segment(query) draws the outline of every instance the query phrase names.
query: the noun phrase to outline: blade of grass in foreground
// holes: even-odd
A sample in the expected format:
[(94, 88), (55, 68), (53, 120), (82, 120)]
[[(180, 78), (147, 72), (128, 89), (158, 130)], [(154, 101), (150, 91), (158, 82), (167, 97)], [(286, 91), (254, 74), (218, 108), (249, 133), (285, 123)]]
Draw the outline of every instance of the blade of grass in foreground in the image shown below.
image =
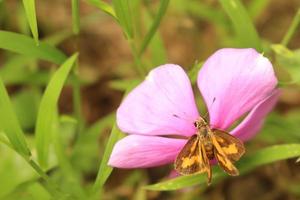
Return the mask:
[(257, 32), (245, 8), (242, 3), (238, 0), (219, 0), (222, 6), (227, 14), (230, 18), (232, 22), (238, 38), (239, 40), (239, 46), (244, 47), (253, 47), (257, 49), (259, 51), (263, 50), (262, 49), (259, 37)]
[[(263, 149), (251, 155), (247, 156), (243, 158), (237, 163), (237, 167), (240, 171), (241, 174), (247, 173), (250, 170), (260, 166), (266, 164), (281, 160), (286, 159), (292, 158), (300, 156), (300, 144), (286, 144), (282, 145), (276, 145), (269, 147)], [(173, 190), (194, 186), (200, 184), (206, 184), (206, 176), (203, 174), (197, 174), (199, 175), (182, 176), (156, 184), (146, 186), (145, 189), (162, 191)], [(213, 169), (213, 179), (218, 179), (227, 176), (219, 167), (215, 166)]]
[(123, 30), (128, 40), (133, 38), (133, 25), (130, 13), (129, 0), (112, 0), (112, 2), (116, 15)]
[(64, 84), (77, 58), (77, 53), (64, 62), (60, 67), (54, 74), (49, 83), (45, 91), (41, 101), (37, 117), (35, 134), (36, 138), (36, 145), (39, 163), (45, 168), (47, 166), (48, 154), (49, 148), (54, 117), (56, 112), (58, 99)]
[(35, 7), (35, 0), (23, 0), (23, 4), (24, 6), (27, 19), (28, 22), (34, 39), (37, 45), (39, 44), (39, 38), (37, 24), (36, 14)]
[(0, 117), (0, 128), (6, 135), (12, 145), (14, 149), (22, 155), (28, 158), (31, 154), (29, 149), (28, 149), (24, 134), (19, 123), (14, 111), (7, 92), (1, 78), (0, 79), (0, 108), (1, 112)]
[(107, 165), (108, 161), (114, 145), (121, 137), (122, 136), (122, 132), (114, 125), (109, 138), (106, 146), (105, 149), (98, 172), (96, 180), (93, 187), (93, 192), (94, 194), (101, 190), (102, 187), (108, 178), (111, 173), (113, 169), (113, 168)]
[(33, 58), (37, 58), (52, 62), (56, 64), (60, 64), (65, 61), (66, 57), (65, 54), (56, 48), (49, 45), (43, 42), (40, 42), (38, 46), (36, 45), (34, 40), (31, 38), (27, 36), (21, 34), (5, 31), (0, 31), (0, 48), (24, 55), (27, 55)]

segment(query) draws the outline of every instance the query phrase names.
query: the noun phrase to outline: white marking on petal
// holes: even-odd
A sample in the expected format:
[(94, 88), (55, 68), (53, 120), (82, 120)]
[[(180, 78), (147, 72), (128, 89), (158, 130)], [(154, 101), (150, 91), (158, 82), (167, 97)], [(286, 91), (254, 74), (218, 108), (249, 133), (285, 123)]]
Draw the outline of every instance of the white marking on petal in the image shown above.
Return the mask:
[(153, 82), (153, 74), (151, 70), (150, 73), (147, 75), (145, 79), (150, 82)]

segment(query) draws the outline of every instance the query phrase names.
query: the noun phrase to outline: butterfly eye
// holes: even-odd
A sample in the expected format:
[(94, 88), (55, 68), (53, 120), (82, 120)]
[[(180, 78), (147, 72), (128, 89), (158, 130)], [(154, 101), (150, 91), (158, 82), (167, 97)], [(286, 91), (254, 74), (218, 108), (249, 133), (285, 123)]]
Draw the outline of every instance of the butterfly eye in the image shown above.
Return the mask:
[(194, 125), (197, 129), (198, 124), (197, 126), (197, 122), (194, 122)]

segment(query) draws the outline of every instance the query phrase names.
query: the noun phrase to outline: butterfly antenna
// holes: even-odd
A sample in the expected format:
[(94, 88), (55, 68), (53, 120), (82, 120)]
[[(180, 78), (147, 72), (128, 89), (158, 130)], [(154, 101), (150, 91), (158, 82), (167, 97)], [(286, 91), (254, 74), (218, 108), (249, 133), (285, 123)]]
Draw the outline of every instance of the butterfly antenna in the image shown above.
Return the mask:
[(216, 99), (215, 97), (214, 97), (212, 102), (209, 106), (204, 116), (202, 117), (205, 119), (207, 119), (209, 112), (209, 110), (212, 106)]
[[(181, 115), (180, 116), (177, 114), (172, 114), (172, 118), (173, 117), (181, 119), (188, 121), (192, 120)], [(211, 107), (215, 101), (217, 99), (214, 97), (212, 102), (210, 106), (208, 107), (210, 108), (212, 108)], [(208, 115), (208, 111), (209, 109), (208, 109), (203, 118), (204, 118), (205, 120)], [(186, 115), (185, 111), (184, 114), (185, 115)]]
[(187, 121), (191, 121), (191, 119), (186, 117), (185, 118), (186, 114), (185, 112), (183, 113), (185, 116), (181, 115), (180, 116), (176, 114), (172, 114), (172, 118), (173, 117)]

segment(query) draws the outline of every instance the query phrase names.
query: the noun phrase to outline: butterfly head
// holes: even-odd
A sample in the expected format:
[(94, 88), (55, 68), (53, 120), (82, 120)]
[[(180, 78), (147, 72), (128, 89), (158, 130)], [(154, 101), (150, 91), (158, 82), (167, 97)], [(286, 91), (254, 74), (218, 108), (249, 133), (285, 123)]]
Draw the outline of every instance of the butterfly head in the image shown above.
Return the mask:
[(195, 121), (194, 124), (194, 126), (197, 127), (195, 128), (199, 130), (200, 129), (207, 126), (208, 125), (206, 121), (202, 118), (201, 117)]

